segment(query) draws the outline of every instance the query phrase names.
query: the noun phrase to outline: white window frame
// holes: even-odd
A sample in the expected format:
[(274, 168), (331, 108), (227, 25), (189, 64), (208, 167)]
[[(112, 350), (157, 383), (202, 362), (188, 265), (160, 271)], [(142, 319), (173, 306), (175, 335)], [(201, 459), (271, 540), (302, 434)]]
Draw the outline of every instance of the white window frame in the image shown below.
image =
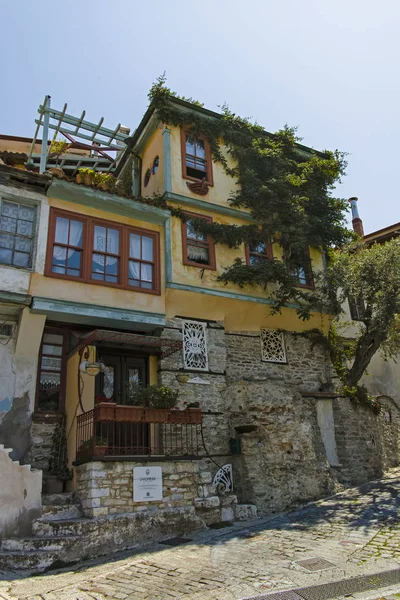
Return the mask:
[[(287, 357), (285, 343), (285, 339), (284, 332), (277, 330), (264, 328), (260, 330), (261, 358), (263, 362), (275, 363), (280, 364), (287, 364)], [(268, 337), (273, 337), (276, 341), (273, 343), (281, 343), (281, 351), (274, 354), (268, 351), (266, 347), (268, 343)]]
[(20, 271), (33, 272), (36, 270), (36, 262), (40, 219), (41, 217), (41, 201), (35, 198), (31, 198), (8, 192), (0, 191), (0, 216), (1, 214), (1, 209), (3, 202), (7, 202), (27, 205), (35, 209), (35, 217), (32, 240), (31, 262), (31, 266), (26, 267), (15, 265), (11, 265), (4, 263), (0, 263), (0, 268), (15, 269)]
[[(207, 324), (203, 322), (188, 320), (183, 320), (182, 323), (183, 354), (183, 360), (184, 368), (189, 370), (196, 371), (208, 371), (209, 369), (208, 359), (207, 336)], [(204, 346), (204, 352), (203, 354), (205, 362), (204, 366), (193, 366), (193, 362), (189, 359), (189, 352), (187, 352), (185, 336), (187, 336), (187, 332), (191, 329), (202, 333), (202, 337)]]

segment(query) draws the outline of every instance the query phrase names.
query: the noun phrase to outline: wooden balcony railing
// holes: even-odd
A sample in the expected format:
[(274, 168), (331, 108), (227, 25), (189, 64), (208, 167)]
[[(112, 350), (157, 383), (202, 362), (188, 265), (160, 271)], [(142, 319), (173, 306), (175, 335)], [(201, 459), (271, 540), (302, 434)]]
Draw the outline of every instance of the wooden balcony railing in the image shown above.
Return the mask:
[(144, 457), (152, 456), (176, 458), (181, 457), (198, 457), (202, 448), (201, 433), (202, 414), (200, 409), (171, 410), (117, 405), (113, 403), (100, 403), (92, 410), (84, 413), (77, 417), (77, 462), (80, 463), (95, 459), (111, 458)]

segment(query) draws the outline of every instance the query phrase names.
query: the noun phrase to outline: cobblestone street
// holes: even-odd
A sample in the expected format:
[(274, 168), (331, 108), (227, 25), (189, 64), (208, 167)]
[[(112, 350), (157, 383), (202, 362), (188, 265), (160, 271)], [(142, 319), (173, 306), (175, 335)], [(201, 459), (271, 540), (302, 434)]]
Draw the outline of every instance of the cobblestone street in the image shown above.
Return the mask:
[[(187, 599), (196, 600), (234, 600), (281, 590), (329, 582), (349, 577), (394, 569), (400, 567), (400, 519), (399, 514), (400, 470), (395, 470), (381, 481), (367, 484), (358, 489), (352, 489), (327, 500), (282, 515), (189, 536), (190, 542), (174, 547), (159, 544), (142, 552), (120, 554), (110, 561), (100, 560), (74, 566), (73, 571), (15, 580), (0, 581), (0, 600), (157, 600)], [(314, 559), (305, 564), (301, 562), (307, 559)]]

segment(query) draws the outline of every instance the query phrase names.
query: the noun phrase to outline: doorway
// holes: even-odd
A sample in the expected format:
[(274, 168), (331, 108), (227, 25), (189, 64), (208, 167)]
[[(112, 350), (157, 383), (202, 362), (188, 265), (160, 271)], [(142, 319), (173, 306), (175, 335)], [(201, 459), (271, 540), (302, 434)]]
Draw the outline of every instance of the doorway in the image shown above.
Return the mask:
[(104, 398), (119, 405), (129, 404), (129, 398), (131, 387), (136, 384), (144, 385), (148, 385), (147, 358), (130, 356), (125, 354), (101, 353), (99, 351), (99, 356), (104, 364), (104, 369), (97, 378), (96, 383), (96, 395)]
[[(141, 385), (146, 386), (148, 382), (148, 359), (111, 350), (101, 351), (98, 347), (98, 357), (104, 364), (104, 368), (96, 378), (96, 393), (97, 399), (103, 401), (114, 402), (118, 405), (129, 405), (130, 394), (134, 385)], [(147, 423), (127, 422), (103, 422), (97, 424), (97, 433), (107, 444), (107, 455), (144, 455), (151, 454), (151, 446), (150, 425)]]

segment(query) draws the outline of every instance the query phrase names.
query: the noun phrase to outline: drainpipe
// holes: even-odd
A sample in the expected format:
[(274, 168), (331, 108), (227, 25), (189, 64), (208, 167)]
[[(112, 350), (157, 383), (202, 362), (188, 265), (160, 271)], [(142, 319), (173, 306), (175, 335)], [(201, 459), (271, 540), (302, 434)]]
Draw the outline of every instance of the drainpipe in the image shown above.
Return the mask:
[(357, 201), (358, 203), (358, 197), (352, 197), (347, 200), (351, 204), (352, 218), (352, 224), (354, 232), (361, 237), (364, 237), (363, 223), (359, 215), (358, 210)]

